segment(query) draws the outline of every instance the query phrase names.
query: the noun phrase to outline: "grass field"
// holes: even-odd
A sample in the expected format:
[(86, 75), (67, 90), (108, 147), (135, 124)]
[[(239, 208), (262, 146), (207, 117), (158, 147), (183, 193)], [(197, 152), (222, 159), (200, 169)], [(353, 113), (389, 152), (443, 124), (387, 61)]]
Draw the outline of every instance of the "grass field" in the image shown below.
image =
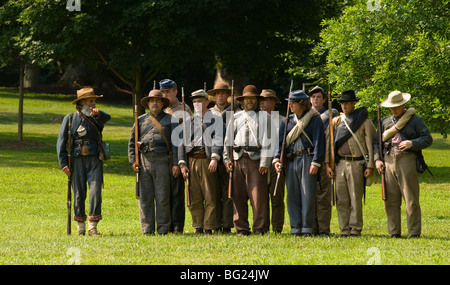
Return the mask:
[(295, 237), (290, 235), (289, 220), (287, 213), (283, 234), (277, 235), (270, 233), (263, 236), (238, 237), (235, 233), (229, 235), (195, 236), (190, 214), (186, 208), (186, 225), (184, 235), (146, 236), (141, 235), (138, 217), (138, 204), (134, 194), (134, 176), (127, 162), (127, 144), (133, 122), (132, 106), (111, 105), (98, 100), (98, 107), (111, 114), (112, 118), (103, 131), (104, 139), (111, 144), (112, 159), (106, 162), (104, 167), (105, 183), (102, 208), (103, 219), (99, 224), (99, 230), (104, 236), (100, 238), (76, 235), (76, 223), (72, 223), (72, 236), (66, 235), (66, 204), (67, 178), (59, 168), (55, 148), (61, 117), (75, 110), (69, 96), (26, 93), (24, 104), (24, 142), (17, 143), (17, 123), (18, 95), (16, 90), (0, 88), (0, 264), (29, 265), (62, 265), (66, 264), (107, 265), (147, 264), (154, 265), (298, 265), (302, 264), (353, 265), (377, 264), (434, 265), (449, 264), (450, 180), (450, 155), (449, 142), (436, 133), (432, 147), (424, 151), (425, 158), (436, 178), (426, 173), (420, 176), (422, 219), (422, 237), (418, 239), (408, 239), (404, 211), (402, 217), (403, 239), (391, 239), (387, 233), (386, 219), (381, 198), (381, 187), (379, 183), (367, 188), (366, 203), (364, 207), (364, 229), (360, 238), (340, 239), (335, 207), (332, 214), (331, 237)]

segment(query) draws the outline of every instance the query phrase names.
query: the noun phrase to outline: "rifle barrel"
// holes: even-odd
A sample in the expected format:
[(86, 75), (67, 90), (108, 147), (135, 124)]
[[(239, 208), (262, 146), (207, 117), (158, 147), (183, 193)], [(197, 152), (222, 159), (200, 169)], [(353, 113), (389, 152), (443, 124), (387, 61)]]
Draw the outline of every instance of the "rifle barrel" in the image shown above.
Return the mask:
[[(284, 127), (283, 136), (282, 146), (280, 156), (280, 162), (283, 168), (284, 158), (285, 147), (286, 141), (287, 131), (289, 120), (289, 113), (290, 109), (289, 104), (289, 99), (287, 105), (286, 118), (286, 122)], [(278, 187), (279, 181), (281, 174), (281, 169), (280, 172), (278, 172), (274, 190), (274, 196), (276, 196)], [(288, 99), (290, 98), (293, 86), (293, 80), (291, 80), (291, 82), (289, 92)]]
[[(231, 99), (230, 112), (231, 110), (230, 125), (229, 123), (230, 128), (233, 128), (231, 133), (230, 134), (231, 139), (229, 149), (229, 154), (230, 160), (232, 163), (232, 167), (234, 167), (233, 151), (234, 137), (234, 80), (232, 80), (231, 91)], [(232, 198), (232, 192), (233, 186), (232, 188), (233, 174), (233, 170), (229, 172), (228, 191), (228, 198)]]
[[(331, 87), (329, 83), (328, 88), (328, 109), (329, 115), (328, 113), (329, 119), (329, 133), (330, 155), (330, 167), (334, 173), (335, 167), (335, 162), (334, 141), (334, 130), (333, 121), (332, 106)], [(335, 196), (335, 182), (333, 177), (330, 182), (331, 182), (330, 186), (331, 190), (331, 206), (334, 206), (336, 201)]]
[[(186, 164), (187, 162), (189, 168), (188, 158), (188, 154), (186, 151), (186, 146), (187, 142), (186, 137), (187, 134), (185, 114), (185, 104), (184, 87), (182, 87), (182, 112), (183, 140), (183, 147), (185, 156)], [(189, 173), (187, 173), (185, 181), (186, 181), (186, 195), (187, 205), (189, 206), (191, 205), (190, 194), (190, 192)]]
[(136, 177), (136, 188), (135, 192), (136, 198), (139, 198), (140, 193), (139, 186), (139, 132), (138, 111), (137, 96), (135, 93), (134, 108), (134, 122), (135, 130), (134, 128), (135, 134), (135, 157)]
[[(384, 164), (383, 144), (382, 137), (381, 120), (381, 116), (379, 99), (379, 95), (377, 92), (377, 111), (378, 131), (378, 147), (380, 159), (383, 163)], [(382, 199), (383, 201), (387, 199), (386, 194), (386, 187), (385, 176), (384, 172), (380, 173), (382, 188)]]

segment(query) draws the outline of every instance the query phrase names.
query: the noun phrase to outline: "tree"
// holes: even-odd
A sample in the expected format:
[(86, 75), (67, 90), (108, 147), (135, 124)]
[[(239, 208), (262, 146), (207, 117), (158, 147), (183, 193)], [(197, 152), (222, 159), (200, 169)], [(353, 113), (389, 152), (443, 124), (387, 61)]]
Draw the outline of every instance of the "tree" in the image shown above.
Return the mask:
[(415, 108), (417, 113), (423, 116), (430, 128), (440, 131), (445, 138), (448, 131), (450, 118), (448, 81), (450, 83), (450, 52), (449, 31), (450, 17), (448, 8), (449, 0), (375, 0), (361, 1), (356, 4), (345, 9), (341, 18), (324, 21), (324, 28), (321, 33), (322, 40), (320, 46), (314, 51), (319, 55), (325, 55), (327, 59), (325, 69), (329, 75), (329, 79), (335, 86), (336, 90), (355, 89), (362, 98), (361, 103), (369, 108), (373, 118), (375, 113), (376, 93), (380, 93), (380, 98), (386, 98), (391, 91), (398, 90), (412, 94), (411, 106)]

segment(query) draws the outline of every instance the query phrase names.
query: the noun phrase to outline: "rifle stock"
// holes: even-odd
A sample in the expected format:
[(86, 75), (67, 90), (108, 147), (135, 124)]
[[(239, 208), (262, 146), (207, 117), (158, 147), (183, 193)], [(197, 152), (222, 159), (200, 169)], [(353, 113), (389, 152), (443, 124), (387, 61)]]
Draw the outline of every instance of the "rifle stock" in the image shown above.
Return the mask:
[[(332, 107), (331, 88), (329, 83), (328, 90), (328, 105), (329, 119), (328, 117), (329, 123), (329, 132), (330, 154), (330, 167), (334, 174), (335, 168), (335, 162), (334, 141), (334, 131), (333, 120)], [(331, 206), (334, 206), (336, 201), (335, 196), (335, 183), (334, 176), (331, 180), (330, 186), (331, 190)]]
[[(380, 106), (379, 99), (379, 95), (377, 92), (377, 111), (378, 131), (378, 144), (380, 160), (384, 163), (383, 143), (382, 138), (381, 121)], [(386, 200), (386, 187), (385, 176), (384, 172), (380, 174), (381, 178), (382, 190), (382, 200)]]
[(139, 168), (140, 170), (139, 161), (139, 130), (138, 115), (138, 111), (137, 96), (135, 93), (135, 97), (134, 112), (134, 120), (135, 130), (134, 128), (135, 136), (135, 158), (136, 178), (136, 188), (135, 192), (137, 200), (139, 197)]
[[(184, 87), (182, 87), (182, 113), (183, 119), (182, 117), (183, 135), (183, 146), (186, 163), (189, 169), (189, 163), (188, 154), (186, 151), (186, 143), (187, 145), (186, 136), (186, 131), (185, 106)], [(185, 183), (186, 181), (186, 192), (187, 204), (189, 207), (191, 203), (190, 198), (190, 194), (189, 171), (186, 176)]]
[[(288, 100), (286, 115), (286, 120), (285, 127), (283, 133), (283, 138), (281, 151), (280, 158), (280, 162), (282, 166), (284, 165), (285, 149), (287, 131), (289, 120), (289, 113), (290, 109), (289, 105), (289, 101)], [(280, 170), (277, 174), (277, 177), (274, 190), (274, 196), (276, 196), (279, 182), (281, 174), (281, 168)], [(290, 98), (293, 86), (293, 80), (291, 80), (291, 82), (289, 92), (288, 99)]]
[[(229, 125), (232, 130), (230, 133), (230, 137), (234, 138), (234, 80), (232, 80), (231, 91), (231, 103), (230, 108), (231, 114), (230, 119), (230, 123)], [(233, 169), (229, 172), (228, 191), (228, 198), (232, 198), (232, 193)], [(230, 143), (229, 150), (229, 154), (230, 160), (232, 164), (232, 167), (234, 167), (233, 151), (234, 139), (232, 139)]]
[(67, 142), (68, 148), (68, 165), (70, 174), (69, 174), (68, 178), (68, 182), (67, 203), (67, 208), (68, 212), (67, 217), (67, 234), (70, 235), (71, 233), (71, 186), (72, 182), (71, 180), (72, 172), (71, 161), (72, 153), (71, 155), (72, 149), (72, 132), (71, 134), (72, 122), (73, 114), (71, 114), (69, 118), (68, 131), (68, 144)]

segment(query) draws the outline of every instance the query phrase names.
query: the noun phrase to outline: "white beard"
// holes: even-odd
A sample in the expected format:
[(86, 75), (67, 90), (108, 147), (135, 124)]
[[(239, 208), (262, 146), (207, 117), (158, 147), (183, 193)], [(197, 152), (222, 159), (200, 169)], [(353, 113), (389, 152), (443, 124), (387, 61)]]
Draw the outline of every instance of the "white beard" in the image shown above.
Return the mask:
[(87, 105), (83, 105), (80, 111), (84, 116), (86, 116), (90, 117), (91, 115), (91, 110), (89, 106)]

